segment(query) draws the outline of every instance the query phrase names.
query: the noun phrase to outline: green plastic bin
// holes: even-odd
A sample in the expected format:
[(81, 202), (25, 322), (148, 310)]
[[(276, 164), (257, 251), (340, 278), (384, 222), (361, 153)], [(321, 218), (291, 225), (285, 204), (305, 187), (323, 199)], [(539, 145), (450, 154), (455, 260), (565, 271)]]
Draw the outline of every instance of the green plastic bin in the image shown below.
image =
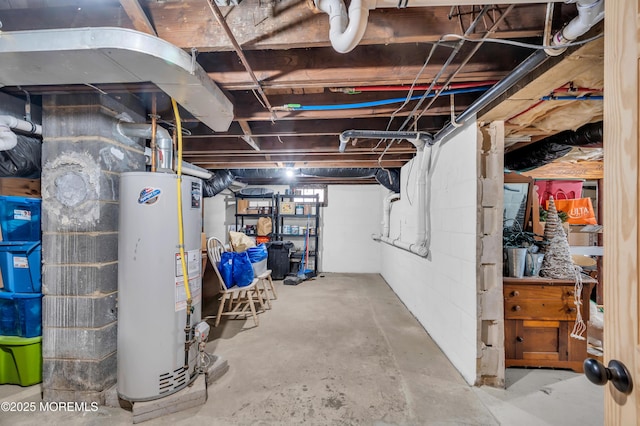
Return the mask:
[(16, 384), (22, 386), (29, 386), (42, 382), (42, 336), (27, 338), (12, 336), (0, 336), (0, 384)]

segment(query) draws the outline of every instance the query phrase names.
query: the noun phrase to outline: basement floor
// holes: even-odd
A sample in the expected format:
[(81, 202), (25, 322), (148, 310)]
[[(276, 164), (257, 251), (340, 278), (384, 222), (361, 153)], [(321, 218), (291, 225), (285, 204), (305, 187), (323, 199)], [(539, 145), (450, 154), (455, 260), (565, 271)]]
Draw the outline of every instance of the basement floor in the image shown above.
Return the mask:
[[(207, 350), (228, 359), (230, 370), (209, 388), (208, 400), (205, 405), (150, 421), (144, 424), (271, 425), (298, 424), (323, 425), (536, 425), (603, 425), (603, 388), (592, 385), (581, 375), (565, 370), (531, 369), (507, 369), (507, 389), (469, 387), (433, 341), (378, 274), (325, 274), (296, 286), (284, 286), (281, 281), (276, 281), (279, 298), (273, 302), (273, 309), (259, 315), (260, 327), (254, 327), (252, 320), (223, 320), (219, 328), (213, 329)], [(0, 424), (25, 425), (63, 422), (68, 425), (131, 424), (131, 413), (121, 409), (101, 407), (96, 413), (1, 413)], [(0, 401), (39, 401), (40, 386), (28, 388), (0, 385)], [(213, 307), (205, 304), (205, 311), (212, 311)]]

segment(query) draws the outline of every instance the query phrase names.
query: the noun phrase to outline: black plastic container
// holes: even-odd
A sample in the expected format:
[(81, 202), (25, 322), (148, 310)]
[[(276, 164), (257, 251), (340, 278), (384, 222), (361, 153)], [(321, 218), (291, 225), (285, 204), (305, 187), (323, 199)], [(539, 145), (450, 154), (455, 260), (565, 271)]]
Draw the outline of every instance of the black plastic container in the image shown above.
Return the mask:
[(294, 246), (293, 242), (289, 241), (274, 241), (269, 243), (268, 248), (268, 253), (267, 268), (272, 271), (271, 275), (274, 280), (282, 280), (289, 272), (290, 265), (289, 264), (289, 255), (290, 251)]

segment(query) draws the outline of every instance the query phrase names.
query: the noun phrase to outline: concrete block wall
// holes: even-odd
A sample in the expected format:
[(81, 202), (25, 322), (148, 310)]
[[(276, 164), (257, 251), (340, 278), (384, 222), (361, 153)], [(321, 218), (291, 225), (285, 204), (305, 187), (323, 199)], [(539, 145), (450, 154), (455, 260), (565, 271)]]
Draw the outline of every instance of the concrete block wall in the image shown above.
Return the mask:
[[(382, 275), (394, 291), (435, 341), (469, 384), (476, 383), (478, 342), (477, 261), (478, 206), (477, 202), (478, 182), (478, 138), (475, 120), (469, 120), (460, 132), (443, 145), (435, 145), (432, 153), (433, 165), (430, 171), (427, 191), (430, 238), (430, 256), (424, 258), (389, 245), (381, 243), (382, 252), (381, 265)], [(418, 219), (416, 209), (416, 186), (417, 164), (406, 164), (402, 170), (401, 199), (393, 203), (391, 219), (391, 237), (410, 242), (415, 241), (416, 224)], [(382, 204), (382, 196), (379, 202), (380, 209)]]
[(97, 94), (51, 95), (43, 99), (42, 213), (43, 251), (43, 391), (45, 401), (94, 401), (104, 404), (104, 391), (116, 383), (117, 260), (118, 244), (119, 177), (122, 172), (145, 170), (144, 147), (117, 133), (116, 126), (120, 119), (144, 122), (143, 110), (134, 102), (122, 97), (122, 102)]
[[(319, 270), (325, 272), (368, 273), (381, 271), (380, 266), (381, 246), (370, 238), (372, 234), (381, 232), (382, 210), (380, 199), (389, 192), (380, 185), (328, 185), (328, 206), (320, 209)], [(207, 237), (216, 236), (227, 242), (228, 225), (235, 225), (235, 206), (231, 203), (225, 203), (225, 194), (219, 194), (214, 197), (204, 199), (204, 229)], [(263, 186), (283, 194), (288, 187), (280, 185)], [(354, 248), (348, 251), (349, 255), (345, 256), (345, 246)], [(299, 243), (300, 239), (293, 241)]]
[(357, 273), (379, 273), (381, 260), (381, 245), (371, 238), (372, 234), (381, 232), (382, 210), (379, 200), (389, 192), (380, 185), (330, 185), (328, 193), (328, 206), (323, 209), (322, 254), (321, 271), (326, 272)]
[(224, 242), (228, 241), (228, 225), (235, 225), (235, 202), (225, 202), (226, 197), (232, 198), (232, 196), (220, 193), (213, 197), (204, 198), (203, 209), (203, 228), (207, 238), (212, 237), (217, 237)]

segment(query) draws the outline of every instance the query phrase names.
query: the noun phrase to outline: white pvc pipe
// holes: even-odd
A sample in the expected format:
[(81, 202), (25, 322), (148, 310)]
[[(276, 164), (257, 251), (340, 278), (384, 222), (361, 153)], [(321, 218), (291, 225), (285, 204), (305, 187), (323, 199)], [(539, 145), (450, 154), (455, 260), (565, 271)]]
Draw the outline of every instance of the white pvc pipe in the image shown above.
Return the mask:
[(374, 240), (382, 242), (404, 250), (415, 254), (422, 257), (427, 257), (430, 251), (424, 246), (419, 246), (415, 244), (405, 242), (400, 240), (396, 240), (386, 237), (379, 235), (373, 235), (372, 237)]
[(418, 147), (418, 154), (414, 160), (419, 163), (419, 167), (417, 177), (417, 222), (416, 243), (411, 243), (397, 239), (389, 239), (390, 225), (391, 202), (400, 198), (400, 194), (391, 193), (385, 199), (383, 205), (383, 230), (381, 235), (372, 235), (374, 240), (383, 242), (424, 257), (428, 256), (429, 252), (427, 245), (427, 215), (426, 196), (428, 167), (430, 160), (432, 146), (428, 144), (429, 150), (429, 156), (424, 151), (424, 146)]
[(11, 130), (19, 130), (26, 133), (41, 135), (42, 133), (42, 127), (31, 122), (17, 119), (11, 116), (2, 115), (0, 118), (0, 151), (4, 151), (12, 149), (17, 145), (17, 135)]
[[(576, 6), (579, 14), (567, 24), (563, 29), (559, 31), (552, 37), (551, 44), (555, 46), (559, 46), (570, 43), (585, 33), (604, 18), (604, 0), (576, 0)], [(545, 49), (546, 53), (551, 56), (557, 56), (563, 53), (567, 48), (562, 49)]]
[(185, 174), (200, 178), (205, 180), (209, 179), (213, 176), (212, 173), (205, 169), (182, 160), (182, 173)]
[[(361, 40), (366, 30), (367, 22), (370, 10), (378, 8), (394, 8), (417, 7), (475, 5), (479, 2), (475, 0), (363, 0), (352, 0), (347, 13), (343, 0), (314, 0), (316, 7), (329, 15), (330, 27), (329, 38), (334, 49), (340, 53), (347, 53), (354, 49)], [(493, 4), (521, 4), (540, 3), (540, 0), (496, 0)], [(559, 2), (563, 0), (553, 0)]]
[(17, 144), (17, 136), (11, 129), (11, 128), (3, 124), (0, 124), (0, 151), (6, 151), (14, 148)]
[(390, 192), (384, 200), (383, 205), (383, 223), (382, 221), (383, 228), (382, 237), (389, 237), (390, 229), (390, 218), (392, 203), (393, 202), (400, 199), (400, 194), (394, 192)]
[(343, 0), (316, 0), (316, 6), (322, 11), (329, 15), (330, 28), (329, 37), (333, 47), (338, 53), (346, 53), (352, 50), (356, 47), (362, 38), (366, 29), (369, 12), (369, 0), (352, 0), (347, 14)]
[[(424, 150), (420, 150), (418, 153), (420, 157), (419, 160), (419, 167), (417, 177), (417, 196), (418, 214), (417, 233), (416, 244), (419, 246), (426, 246), (427, 242), (426, 225), (426, 191), (428, 164), (430, 160), (430, 155), (425, 154)], [(431, 145), (429, 145), (429, 154), (431, 153)]]

